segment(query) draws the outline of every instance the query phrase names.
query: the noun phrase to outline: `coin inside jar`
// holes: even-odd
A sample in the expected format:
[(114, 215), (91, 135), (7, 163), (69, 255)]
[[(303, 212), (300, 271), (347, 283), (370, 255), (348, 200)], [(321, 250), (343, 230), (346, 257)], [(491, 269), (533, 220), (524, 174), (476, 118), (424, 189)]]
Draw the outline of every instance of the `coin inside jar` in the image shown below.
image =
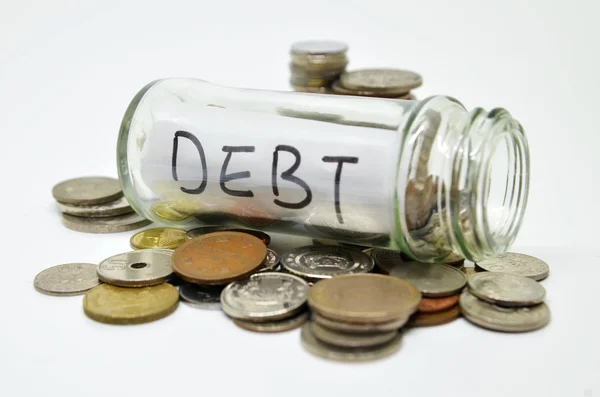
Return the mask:
[(472, 294), (482, 300), (502, 306), (531, 306), (543, 302), (546, 293), (544, 287), (536, 281), (526, 277), (503, 273), (487, 272), (473, 274), (468, 280), (468, 285)]
[(135, 251), (120, 254), (110, 257), (101, 262), (98, 268), (98, 275), (99, 279), (109, 284), (127, 287), (139, 287), (159, 284), (169, 279), (173, 272), (172, 267), (172, 252), (168, 250), (156, 249), (149, 249), (145, 250)]
[(137, 233), (131, 237), (130, 242), (131, 247), (136, 250), (145, 249), (167, 249), (174, 250), (188, 240), (185, 230), (170, 228), (153, 228), (151, 229), (147, 229)]
[(187, 235), (189, 238), (193, 238), (210, 233), (219, 232), (226, 232), (224, 231), (246, 233), (254, 236), (260, 239), (266, 245), (270, 245), (271, 237), (267, 234), (258, 230), (248, 229), (234, 228), (223, 226), (203, 226), (187, 231)]
[(324, 279), (344, 274), (361, 273), (366, 273), (373, 269), (374, 265), (373, 259), (368, 255), (360, 251), (340, 246), (318, 245), (313, 245), (296, 248), (284, 254), (281, 260), (282, 266), (289, 272), (308, 279)]

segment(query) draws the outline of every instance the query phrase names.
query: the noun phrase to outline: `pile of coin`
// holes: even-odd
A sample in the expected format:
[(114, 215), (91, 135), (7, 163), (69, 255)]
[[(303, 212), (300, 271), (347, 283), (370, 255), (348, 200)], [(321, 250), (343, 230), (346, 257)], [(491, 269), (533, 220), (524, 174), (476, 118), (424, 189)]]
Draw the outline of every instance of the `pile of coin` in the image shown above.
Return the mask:
[(151, 222), (135, 213), (123, 195), (120, 183), (117, 179), (105, 177), (82, 177), (64, 181), (54, 186), (52, 193), (62, 214), (62, 222), (68, 228), (76, 231), (88, 233), (116, 233), (136, 229), (147, 225)]
[(329, 93), (331, 86), (345, 70), (348, 60), (346, 56), (347, 46), (345, 43), (334, 41), (302, 41), (293, 44), (290, 51), (291, 57), (290, 69), (291, 73), (290, 85), (297, 91), (319, 93)]

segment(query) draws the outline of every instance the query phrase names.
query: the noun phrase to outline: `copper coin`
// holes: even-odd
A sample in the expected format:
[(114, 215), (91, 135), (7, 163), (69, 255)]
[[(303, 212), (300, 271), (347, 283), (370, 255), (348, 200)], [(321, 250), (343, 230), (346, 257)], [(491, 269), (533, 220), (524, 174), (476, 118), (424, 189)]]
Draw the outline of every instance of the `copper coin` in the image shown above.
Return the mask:
[(237, 228), (233, 228), (222, 226), (204, 226), (189, 230), (186, 234), (189, 238), (193, 238), (210, 233), (219, 232), (240, 232), (249, 234), (254, 236), (262, 240), (265, 245), (270, 245), (271, 237), (267, 234), (261, 231), (249, 229)]
[(418, 312), (427, 312), (425, 313), (433, 312), (437, 312), (445, 310), (457, 305), (460, 295), (456, 295), (439, 298), (422, 298), (418, 308)]
[(457, 305), (448, 309), (436, 312), (428, 313), (423, 313), (417, 312), (409, 321), (407, 325), (410, 327), (420, 327), (433, 326), (445, 324), (450, 322), (460, 317), (461, 312), (460, 307)]
[(196, 237), (176, 249), (173, 255), (173, 269), (180, 277), (189, 282), (200, 284), (225, 284), (253, 273), (260, 268), (267, 254), (267, 249), (264, 243), (258, 238), (250, 234), (238, 232), (215, 232)]

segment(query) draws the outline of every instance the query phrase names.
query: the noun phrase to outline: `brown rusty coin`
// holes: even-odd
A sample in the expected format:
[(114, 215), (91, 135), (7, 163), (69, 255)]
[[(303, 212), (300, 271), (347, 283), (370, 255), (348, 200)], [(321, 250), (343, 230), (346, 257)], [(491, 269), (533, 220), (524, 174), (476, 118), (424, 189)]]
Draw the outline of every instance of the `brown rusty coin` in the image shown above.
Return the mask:
[(196, 237), (176, 249), (173, 255), (173, 270), (184, 280), (198, 284), (225, 284), (253, 273), (261, 267), (267, 253), (267, 249), (264, 243), (258, 238), (247, 233), (235, 232), (215, 232)]
[(433, 326), (445, 324), (450, 322), (460, 317), (461, 312), (460, 307), (457, 305), (448, 309), (436, 312), (427, 313), (423, 313), (417, 312), (408, 322), (407, 326), (412, 327), (420, 327)]
[(261, 231), (249, 229), (233, 228), (222, 226), (203, 226), (187, 231), (187, 236), (190, 238), (194, 238), (205, 234), (217, 232), (241, 232), (249, 234), (254, 236), (262, 240), (265, 245), (269, 245), (271, 240), (269, 235)]
[(439, 298), (422, 298), (422, 299), (417, 310), (422, 313), (437, 312), (445, 310), (457, 305), (460, 295), (456, 295)]

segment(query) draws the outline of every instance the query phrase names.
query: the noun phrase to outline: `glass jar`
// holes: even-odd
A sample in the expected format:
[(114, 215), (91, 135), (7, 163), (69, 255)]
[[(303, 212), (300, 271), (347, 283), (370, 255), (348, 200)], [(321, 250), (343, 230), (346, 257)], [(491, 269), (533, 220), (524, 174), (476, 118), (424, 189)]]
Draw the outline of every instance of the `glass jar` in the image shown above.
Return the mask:
[(469, 113), (456, 99), (440, 96), (415, 101), (228, 88), (193, 79), (172, 78), (154, 81), (142, 89), (131, 102), (122, 121), (117, 150), (119, 175), (127, 199), (139, 214), (157, 223), (183, 228), (190, 228), (206, 225), (228, 225), (338, 240), (354, 244), (400, 250), (419, 261), (440, 261), (458, 255), (473, 260), (481, 260), (506, 251), (516, 237), (526, 205), (529, 181), (529, 158), (527, 141), (521, 125), (502, 108), (487, 112), (478, 107)]

